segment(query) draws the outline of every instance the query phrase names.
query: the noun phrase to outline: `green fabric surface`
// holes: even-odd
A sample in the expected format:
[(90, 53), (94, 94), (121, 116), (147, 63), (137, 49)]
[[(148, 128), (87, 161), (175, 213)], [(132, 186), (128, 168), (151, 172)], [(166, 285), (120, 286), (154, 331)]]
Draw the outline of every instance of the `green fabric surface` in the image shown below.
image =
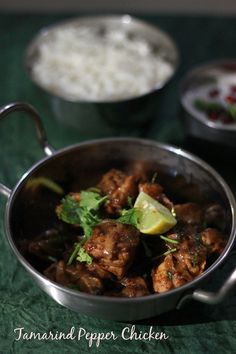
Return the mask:
[[(222, 303), (216, 306), (206, 306), (193, 301), (180, 310), (176, 310), (158, 317), (133, 323), (119, 323), (97, 319), (73, 312), (57, 304), (36, 286), (28, 274), (20, 265), (11, 251), (4, 236), (4, 212), (6, 200), (0, 195), (0, 354), (17, 353), (17, 354), (70, 353), (167, 353), (190, 354), (212, 353), (231, 354), (236, 353), (236, 298), (235, 291)], [(196, 65), (207, 60), (225, 57), (236, 57), (236, 18), (176, 16), (140, 16), (139, 17), (159, 26), (170, 34), (178, 44), (180, 51), (180, 65), (175, 76), (164, 90), (157, 111), (157, 115), (146, 129), (133, 134), (182, 146), (201, 156), (215, 167), (229, 183), (232, 189), (236, 194), (235, 169), (235, 152), (229, 151), (217, 147), (210, 150), (203, 145), (193, 141), (187, 137), (180, 119), (179, 96), (178, 92), (180, 80), (186, 71)], [(67, 16), (59, 15), (34, 15), (0, 14), (0, 88), (0, 105), (13, 101), (25, 101), (31, 103), (40, 113), (51, 144), (57, 149), (83, 140), (76, 130), (64, 127), (54, 119), (46, 99), (34, 86), (28, 78), (23, 67), (23, 57), (26, 46), (39, 29)], [(33, 124), (21, 115), (14, 114), (11, 118), (1, 122), (0, 133), (0, 181), (11, 188), (19, 179), (43, 154), (36, 140)], [(73, 326), (77, 333), (81, 327), (92, 333), (106, 333), (112, 331), (118, 336), (117, 340), (104, 341), (97, 347), (95, 342), (91, 347), (84, 337), (80, 340), (60, 340), (56, 341), (22, 340), (16, 341), (14, 329), (23, 326), (27, 332), (33, 331), (42, 333), (51, 331), (68, 333)], [(165, 332), (169, 337), (166, 341), (125, 340), (120, 336), (122, 329), (134, 325), (137, 331), (148, 332), (152, 325), (155, 332)], [(217, 289), (234, 267), (236, 258), (233, 254), (224, 266), (214, 273), (208, 283), (209, 289)]]

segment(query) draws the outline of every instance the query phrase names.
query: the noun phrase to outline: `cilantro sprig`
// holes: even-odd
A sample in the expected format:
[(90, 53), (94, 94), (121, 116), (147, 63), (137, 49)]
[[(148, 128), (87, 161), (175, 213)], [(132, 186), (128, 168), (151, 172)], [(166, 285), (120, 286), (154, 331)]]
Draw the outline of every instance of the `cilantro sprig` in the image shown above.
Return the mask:
[(73, 251), (68, 260), (67, 265), (71, 265), (74, 260), (75, 259), (81, 262), (84, 262), (88, 264), (89, 265), (91, 264), (93, 259), (92, 258), (86, 251), (83, 247), (83, 246), (87, 239), (88, 238), (84, 237), (83, 240), (78, 243), (75, 244), (75, 247)]
[(62, 199), (61, 204), (58, 208), (57, 206), (56, 212), (59, 219), (67, 223), (72, 224), (78, 224), (80, 223), (79, 208), (80, 208), (79, 205), (78, 201), (74, 200), (69, 194)]
[(217, 102), (210, 102), (200, 99), (196, 99), (194, 103), (195, 108), (201, 111), (206, 112), (212, 111), (217, 112), (226, 112), (235, 122), (236, 120), (236, 110), (235, 106), (231, 104), (225, 105), (221, 103)]
[(121, 216), (116, 220), (119, 222), (125, 224), (133, 225), (133, 226), (137, 227), (139, 223), (140, 217), (140, 210), (136, 208), (133, 208), (129, 209), (123, 209), (121, 212)]
[(68, 260), (67, 264), (70, 265), (75, 259), (81, 262), (84, 262), (88, 264), (92, 264), (92, 258), (86, 251), (83, 246), (86, 241), (88, 240), (92, 233), (94, 227), (101, 221), (100, 215), (100, 208), (103, 203), (107, 200), (107, 196), (101, 196), (98, 192), (92, 191), (81, 191), (79, 195), (79, 200), (76, 200), (70, 195), (65, 196), (62, 200), (61, 205), (56, 209), (58, 218), (67, 223), (75, 225), (77, 224), (81, 226), (84, 232), (84, 235), (81, 241), (75, 244), (74, 249)]
[(80, 196), (80, 201), (79, 203), (81, 208), (86, 208), (89, 210), (98, 210), (102, 204), (106, 201), (108, 197), (106, 196), (101, 196), (98, 192), (90, 191), (81, 191)]
[(57, 208), (57, 212), (58, 218), (67, 223), (72, 224), (79, 224), (83, 229), (85, 236), (90, 236), (94, 227), (101, 221), (99, 214), (99, 210), (101, 205), (107, 200), (107, 196), (101, 196), (99, 193), (90, 191), (81, 191), (80, 196), (80, 201), (75, 200), (71, 195), (64, 196), (66, 197), (62, 199), (61, 205)]

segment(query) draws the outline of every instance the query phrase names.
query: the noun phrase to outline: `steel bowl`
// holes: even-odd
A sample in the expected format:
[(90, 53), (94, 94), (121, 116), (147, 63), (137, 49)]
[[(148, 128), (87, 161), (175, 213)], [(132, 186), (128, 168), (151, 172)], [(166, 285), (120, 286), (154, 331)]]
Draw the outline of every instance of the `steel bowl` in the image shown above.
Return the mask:
[[(106, 319), (130, 321), (152, 317), (176, 308), (183, 304), (185, 300), (192, 299), (207, 303), (214, 304), (222, 300), (236, 282), (236, 268), (216, 293), (201, 290), (202, 285), (207, 285), (209, 278), (226, 260), (231, 250), (236, 237), (236, 205), (235, 200), (229, 187), (219, 174), (206, 163), (195, 156), (176, 147), (161, 144), (149, 140), (130, 138), (115, 138), (94, 140), (67, 147), (57, 151), (49, 144), (38, 114), (31, 106), (23, 103), (12, 103), (0, 109), (0, 120), (5, 118), (10, 113), (14, 111), (22, 111), (29, 115), (36, 122), (37, 136), (46, 156), (28, 170), (12, 190), (0, 183), (0, 193), (7, 198), (5, 217), (5, 233), (11, 248), (16, 257), (40, 288), (60, 304), (68, 308), (81, 313)], [(67, 186), (69, 191), (75, 183), (81, 188), (88, 186), (93, 179), (99, 179), (101, 175), (111, 167), (123, 168), (138, 163), (145, 166), (149, 165), (163, 175), (165, 180), (169, 179), (171, 183), (177, 181), (179, 186), (178, 193), (187, 192), (191, 195), (191, 200), (217, 200), (222, 204), (227, 212), (227, 244), (221, 255), (199, 276), (192, 281), (180, 287), (161, 294), (154, 294), (142, 297), (132, 298), (118, 298), (87, 294), (63, 286), (50, 280), (43, 275), (37, 262), (24, 256), (19, 245), (22, 238), (34, 236), (49, 228), (55, 217), (55, 204), (59, 202), (51, 197), (43, 198), (40, 190), (34, 193), (34, 199), (28, 192), (26, 185), (29, 179), (36, 177), (46, 177)]]
[[(81, 135), (88, 135), (92, 137), (107, 136), (113, 134), (118, 134), (123, 131), (133, 131), (147, 122), (154, 117), (158, 107), (158, 102), (163, 88), (171, 78), (175, 72), (177, 67), (179, 57), (177, 47), (169, 35), (160, 29), (145, 22), (127, 15), (120, 16), (108, 15), (106, 16), (93, 16), (76, 18), (61, 22), (41, 30), (30, 43), (26, 50), (24, 64), (29, 77), (34, 83), (38, 87), (46, 94), (54, 116), (62, 123), (76, 128)], [(37, 78), (33, 75), (33, 67), (39, 56), (39, 46), (47, 40), (56, 30), (72, 26), (76, 28), (83, 26), (90, 28), (95, 29), (101, 38), (110, 31), (116, 30), (120, 30), (129, 38), (140, 38), (148, 43), (153, 52), (162, 57), (172, 68), (171, 73), (163, 80), (158, 82), (141, 95), (136, 95), (119, 99), (112, 99), (108, 98), (103, 100), (79, 99), (71, 98), (62, 93), (57, 91), (56, 82), (53, 83), (53, 88), (48, 88), (41, 84)]]
[[(236, 85), (236, 59), (222, 59), (220, 60), (212, 61), (198, 66), (186, 74), (181, 83), (180, 88), (180, 97), (182, 109), (182, 117), (184, 120), (189, 135), (207, 142), (215, 143), (230, 148), (236, 148), (236, 123), (226, 124), (209, 120), (199, 113), (192, 109), (188, 99), (189, 94), (193, 97), (199, 90), (203, 90), (212, 85), (220, 85), (223, 76), (226, 75), (234, 81), (234, 85)], [(234, 74), (235, 78), (232, 77)]]

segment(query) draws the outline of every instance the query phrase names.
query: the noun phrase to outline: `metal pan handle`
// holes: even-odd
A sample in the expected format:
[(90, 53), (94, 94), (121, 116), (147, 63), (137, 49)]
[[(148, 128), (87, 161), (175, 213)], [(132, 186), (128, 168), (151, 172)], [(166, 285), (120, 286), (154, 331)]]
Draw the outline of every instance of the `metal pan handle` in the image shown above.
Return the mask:
[[(22, 112), (27, 114), (34, 122), (36, 129), (36, 134), (39, 142), (46, 156), (50, 156), (53, 155), (55, 151), (53, 147), (49, 144), (44, 128), (42, 124), (41, 119), (37, 111), (30, 105), (26, 103), (20, 102), (14, 102), (1, 107), (0, 108), (0, 121), (10, 114), (10, 113), (17, 112)], [(9, 188), (4, 185), (0, 183), (0, 194), (5, 195), (3, 196), (9, 197), (11, 192)]]
[(183, 297), (179, 302), (177, 306), (178, 310), (179, 309), (183, 306), (185, 302), (191, 300), (191, 299), (199, 301), (207, 304), (214, 305), (220, 303), (229, 293), (235, 286), (236, 284), (236, 267), (218, 291), (214, 292), (210, 292), (199, 289), (195, 290), (192, 294), (188, 294)]

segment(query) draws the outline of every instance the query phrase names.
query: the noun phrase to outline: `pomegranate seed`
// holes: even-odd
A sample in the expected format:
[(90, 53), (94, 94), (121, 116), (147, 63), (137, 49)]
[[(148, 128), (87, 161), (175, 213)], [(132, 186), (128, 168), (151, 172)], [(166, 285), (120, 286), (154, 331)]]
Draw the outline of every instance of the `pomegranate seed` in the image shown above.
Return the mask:
[(217, 121), (219, 118), (220, 114), (218, 112), (214, 111), (211, 111), (206, 114), (208, 114), (208, 118), (213, 121)]
[(220, 121), (225, 124), (229, 124), (233, 122), (233, 120), (231, 116), (226, 113), (222, 113), (219, 117)]
[(211, 89), (213, 90), (209, 91), (209, 97), (212, 98), (217, 97), (219, 94), (219, 90), (217, 89)]
[(231, 87), (231, 91), (232, 93), (236, 93), (236, 85), (232, 85)]
[(234, 63), (227, 63), (223, 65), (222, 64), (222, 68), (223, 68), (230, 71), (235, 71), (236, 69), (236, 64)]
[(236, 97), (234, 97), (230, 95), (229, 95), (225, 97), (225, 101), (228, 103), (232, 104), (236, 103)]

